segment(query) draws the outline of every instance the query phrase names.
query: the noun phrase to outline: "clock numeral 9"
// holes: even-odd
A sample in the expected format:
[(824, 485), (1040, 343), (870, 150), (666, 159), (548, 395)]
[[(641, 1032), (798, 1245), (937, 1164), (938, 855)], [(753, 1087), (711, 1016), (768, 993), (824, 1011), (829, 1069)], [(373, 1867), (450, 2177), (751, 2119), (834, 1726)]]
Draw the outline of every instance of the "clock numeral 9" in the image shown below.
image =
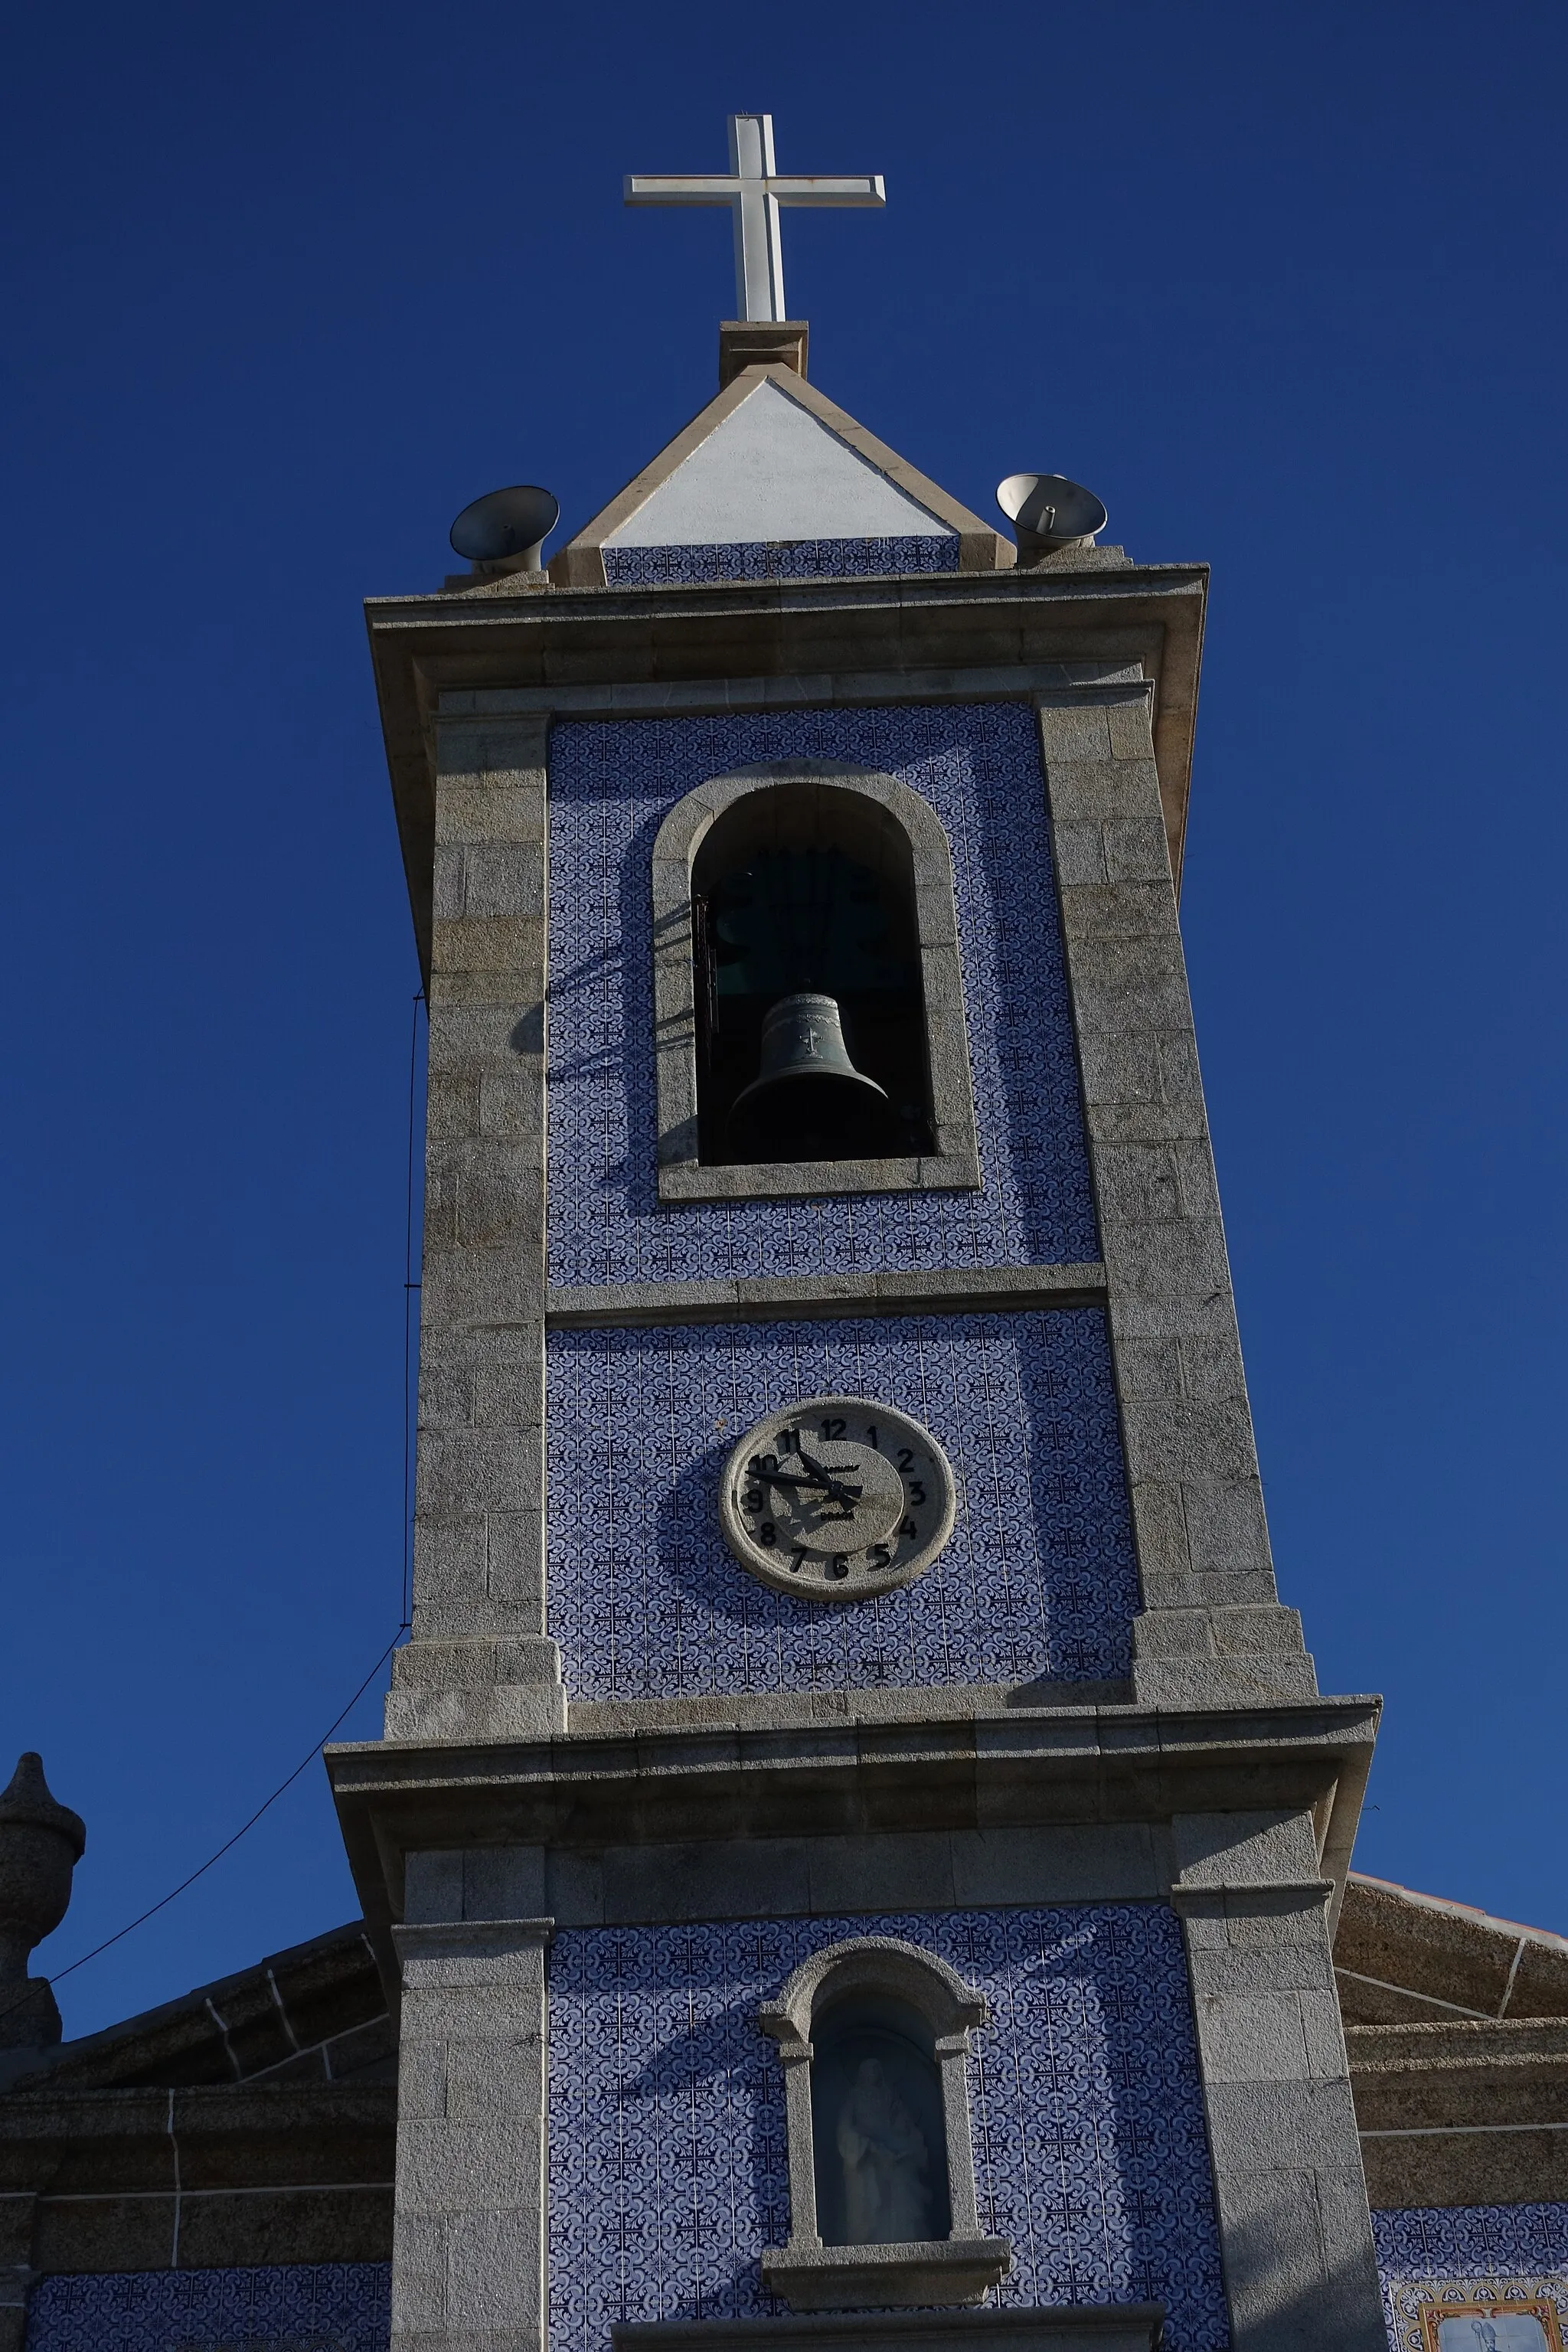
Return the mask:
[(764, 1496), (760, 1487), (748, 1489), (742, 1495), (741, 1507), (743, 1513), (752, 1517), (764, 1508)]

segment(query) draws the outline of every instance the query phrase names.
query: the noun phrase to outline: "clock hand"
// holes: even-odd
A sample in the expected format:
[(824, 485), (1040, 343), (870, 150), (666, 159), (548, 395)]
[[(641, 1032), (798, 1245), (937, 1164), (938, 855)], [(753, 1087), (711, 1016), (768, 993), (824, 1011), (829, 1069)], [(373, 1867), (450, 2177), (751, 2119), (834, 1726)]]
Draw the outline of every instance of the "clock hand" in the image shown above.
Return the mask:
[[(817, 1481), (838, 1501), (852, 1503), (860, 1498), (864, 1491), (863, 1486), (851, 1486), (834, 1477), (833, 1474), (808, 1454), (804, 1445), (797, 1445), (797, 1454), (806, 1468), (816, 1474)], [(844, 1465), (852, 1469), (858, 1465)]]
[(810, 1456), (803, 1456), (815, 1475), (807, 1476), (762, 1469), (754, 1457), (748, 1473), (761, 1484), (789, 1488), (805, 1488), (822, 1492), (842, 1505), (851, 1506), (840, 1515), (852, 1517), (854, 1503), (859, 1499), (864, 1490), (861, 1486), (847, 1485), (836, 1479), (821, 1465), (810, 1461)]

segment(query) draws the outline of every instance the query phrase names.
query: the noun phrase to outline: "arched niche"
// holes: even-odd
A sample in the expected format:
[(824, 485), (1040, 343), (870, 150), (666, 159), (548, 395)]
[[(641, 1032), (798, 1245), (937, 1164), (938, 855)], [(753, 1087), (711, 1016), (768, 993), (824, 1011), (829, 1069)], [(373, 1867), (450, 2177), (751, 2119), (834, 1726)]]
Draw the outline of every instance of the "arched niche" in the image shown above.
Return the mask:
[[(770, 2288), (796, 2310), (975, 2304), (1011, 2267), (1009, 2243), (983, 2234), (978, 2221), (966, 2079), (971, 2034), (989, 2021), (986, 2003), (945, 1962), (900, 1939), (867, 1937), (835, 1945), (801, 1964), (758, 2023), (775, 2042), (784, 2072), (791, 2204), (790, 2242), (763, 2255), (763, 2276)], [(878, 2225), (904, 2234), (874, 2237)]]
[[(652, 863), (659, 1197), (664, 1201), (977, 1187), (980, 1182), (949, 844), (939, 817), (921, 797), (889, 775), (841, 763), (815, 761), (756, 765), (708, 781), (675, 805), (659, 828)], [(844, 917), (819, 967), (847, 994), (847, 1041), (858, 1066), (885, 1088), (890, 1118), (875, 1149), (839, 1156), (762, 1160), (728, 1158), (728, 1108), (755, 1068), (760, 1021), (771, 988), (814, 969), (812, 961), (754, 954), (742, 988), (720, 1008), (721, 961), (737, 946), (748, 954), (735, 885), (746, 879), (775, 906), (804, 887)]]

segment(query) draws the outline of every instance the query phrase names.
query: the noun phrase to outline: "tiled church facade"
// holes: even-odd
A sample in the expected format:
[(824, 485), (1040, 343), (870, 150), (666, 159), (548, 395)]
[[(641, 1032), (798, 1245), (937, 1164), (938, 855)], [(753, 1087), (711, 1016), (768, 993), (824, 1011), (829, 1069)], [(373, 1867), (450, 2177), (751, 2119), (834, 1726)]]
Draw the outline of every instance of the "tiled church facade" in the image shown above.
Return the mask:
[[(254, 2093), (298, 2066), (262, 1969), (68, 2052), (47, 2116), (0, 2099), (7, 2202), (29, 2163), (46, 2206), (69, 2139), (100, 2141), (98, 2083), (119, 2082), (120, 2142), (96, 2186), (54, 2203), (24, 2336), (36, 2352), (387, 2352), (395, 2112), (378, 1975), (362, 1938), (270, 1964), (290, 2001), (306, 1975), (335, 2006), (326, 2023), (366, 2015), (330, 2038), (339, 2088), (317, 2095), (359, 2111), (331, 2145), (300, 2095), (287, 2123), (299, 2175), (363, 2168), (363, 2186), (304, 2189), (272, 2204), (258, 2244), (254, 2194), (199, 2189), (179, 2216), (166, 2181), (152, 2191), (126, 2107), (134, 2076), (206, 2080), (214, 2105), (241, 2094), (206, 2002), (237, 2023)], [(753, 2017), (807, 1946), (869, 1921), (573, 1932), (559, 1938), (552, 1966), (552, 2342), (585, 2352), (618, 2320), (759, 2311), (759, 2247), (779, 2238), (783, 2148), (776, 2068)], [(973, 2066), (977, 2158), (987, 2215), (1026, 2253), (1005, 2297), (1150, 2296), (1170, 2306), (1172, 2345), (1226, 2342), (1186, 1979), (1172, 1915), (1158, 1906), (879, 1916), (878, 1927), (924, 1936), (989, 1990), (995, 2024)], [(1340, 1987), (1373, 2174), (1373, 2221), (1393, 2352), (1425, 2352), (1419, 2310), (1442, 2294), (1553, 2298), (1568, 2324), (1568, 2200), (1552, 2125), (1568, 2093), (1568, 1952), (1555, 1937), (1521, 1937), (1500, 1924), (1352, 1877), (1342, 1925)], [(254, 2175), (280, 2170), (253, 2116), (237, 2116), (231, 2144)], [(1493, 2027), (1458, 2013), (1506, 1983), (1510, 1969), (1525, 2006)], [(1475, 2053), (1512, 2032), (1515, 2081), (1498, 2066), (1477, 2090)], [(154, 2164), (166, 2149), (167, 2094), (139, 2124)], [(357, 2235), (358, 2260), (326, 2260), (331, 2242)], [(1368, 2007), (1402, 2011), (1405, 2023), (1356, 2024)], [(150, 2225), (127, 2236), (128, 2189)], [(1496, 1948), (1495, 1986), (1477, 1981), (1489, 1948)], [(1370, 1983), (1368, 1965), (1411, 1981)], [(213, 2261), (226, 2242), (253, 2259)], [(187, 2260), (170, 2266), (179, 2230)], [(289, 2239), (314, 2258), (287, 2260)]]
[[(432, 1005), (432, 1076), (418, 1619), (381, 1742), (331, 1759), (365, 1922), (86, 2042), (0, 2054), (1, 2352), (610, 2352), (612, 2329), (782, 2319), (762, 2264), (793, 2228), (784, 2063), (758, 2018), (810, 1956), (881, 1937), (942, 1960), (985, 2008), (966, 2061), (979, 2227), (1011, 2260), (974, 2319), (1162, 2307), (1166, 2352), (1372, 2344), (1425, 2352), (1442, 2300), (1568, 2304), (1568, 1946), (1347, 1874), (1370, 1729), (1364, 1703), (1321, 1698), (1267, 1559), (1173, 919), (1197, 654), (1201, 577), (1089, 549), (1030, 575), (929, 484), (942, 532), (655, 547), (579, 534), (552, 586), (496, 580), (372, 611), (388, 744)], [(789, 761), (835, 761), (918, 792), (951, 844), (980, 1186), (660, 1201), (650, 857), (668, 812), (711, 779)], [(775, 1405), (831, 1393), (895, 1398), (942, 1442), (961, 1497), (953, 1538), (920, 1580), (853, 1608), (818, 1609), (744, 1576), (714, 1517), (715, 1482), (735, 1440)]]

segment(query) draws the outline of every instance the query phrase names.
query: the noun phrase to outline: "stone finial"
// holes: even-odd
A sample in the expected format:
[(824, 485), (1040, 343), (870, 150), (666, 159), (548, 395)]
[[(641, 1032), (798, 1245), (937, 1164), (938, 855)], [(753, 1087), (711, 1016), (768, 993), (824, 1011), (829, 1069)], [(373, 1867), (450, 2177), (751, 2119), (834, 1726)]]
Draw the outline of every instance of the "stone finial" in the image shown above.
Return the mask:
[(9, 1785), (0, 1794), (0, 2049), (42, 2048), (60, 2041), (62, 2029), (58, 2005), (47, 1979), (29, 1978), (26, 1962), (33, 1948), (59, 1925), (69, 1904), (73, 1868), (85, 1849), (86, 1828), (79, 1815), (55, 1801), (47, 1785), (39, 1755), (29, 1752), (22, 1754)]

